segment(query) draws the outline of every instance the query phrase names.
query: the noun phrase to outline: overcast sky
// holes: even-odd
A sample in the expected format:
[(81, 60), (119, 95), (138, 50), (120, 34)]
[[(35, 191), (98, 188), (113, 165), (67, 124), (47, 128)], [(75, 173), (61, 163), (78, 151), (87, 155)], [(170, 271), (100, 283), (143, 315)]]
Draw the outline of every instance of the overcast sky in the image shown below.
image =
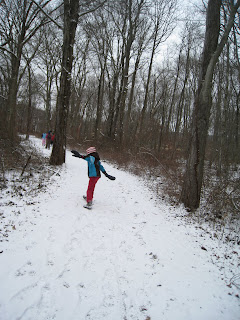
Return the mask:
[[(188, 21), (198, 22), (202, 23), (203, 27), (205, 26), (205, 16), (203, 16), (200, 12), (200, 8), (204, 7), (203, 6), (202, 0), (180, 0), (178, 3), (179, 8), (178, 9), (177, 21), (177, 25), (174, 31), (167, 41), (161, 45), (160, 44), (158, 58), (155, 60), (160, 61), (164, 61), (164, 56), (168, 55), (168, 59), (171, 54), (178, 52), (175, 50), (176, 46), (176, 45), (180, 44), (181, 40), (181, 33), (184, 27), (184, 24)], [(206, 1), (207, 0), (203, 0), (205, 3)]]

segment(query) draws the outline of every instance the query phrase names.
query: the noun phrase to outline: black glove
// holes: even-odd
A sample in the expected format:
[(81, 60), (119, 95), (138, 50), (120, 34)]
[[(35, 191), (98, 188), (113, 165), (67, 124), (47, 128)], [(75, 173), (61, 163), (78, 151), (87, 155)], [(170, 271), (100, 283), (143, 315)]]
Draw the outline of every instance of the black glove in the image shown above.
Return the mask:
[(116, 178), (115, 177), (110, 175), (105, 172), (103, 172), (106, 177), (111, 180), (115, 180)]
[(83, 158), (83, 156), (78, 152), (74, 150), (70, 151), (73, 153), (72, 156), (80, 158)]

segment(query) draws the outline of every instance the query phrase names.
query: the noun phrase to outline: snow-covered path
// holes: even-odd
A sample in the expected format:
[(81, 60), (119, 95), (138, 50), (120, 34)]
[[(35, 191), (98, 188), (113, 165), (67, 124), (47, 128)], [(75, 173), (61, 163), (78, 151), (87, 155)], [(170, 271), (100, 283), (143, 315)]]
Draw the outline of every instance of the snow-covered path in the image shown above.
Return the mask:
[[(227, 286), (219, 270), (211, 261), (209, 252), (201, 249), (201, 246), (208, 246), (209, 239), (202, 238), (199, 231), (192, 226), (186, 226), (174, 217), (175, 208), (156, 201), (155, 197), (140, 179), (102, 162), (108, 173), (116, 176), (116, 181), (110, 181), (103, 176), (96, 186), (93, 210), (89, 211), (83, 208), (84, 201), (81, 196), (85, 193), (88, 181), (86, 162), (73, 157), (67, 151), (67, 158), (60, 175), (53, 178), (48, 193), (38, 195), (34, 205), (25, 207), (19, 224), (8, 242), (3, 242), (1, 246), (3, 252), (0, 256), (0, 320), (45, 320), (49, 319), (64, 320), (193, 320), (240, 320), (240, 299), (235, 296), (236, 292)], [(33, 139), (37, 146), (41, 149), (40, 140)], [(217, 246), (217, 241), (210, 244)], [(43, 151), (49, 154), (48, 149)]]

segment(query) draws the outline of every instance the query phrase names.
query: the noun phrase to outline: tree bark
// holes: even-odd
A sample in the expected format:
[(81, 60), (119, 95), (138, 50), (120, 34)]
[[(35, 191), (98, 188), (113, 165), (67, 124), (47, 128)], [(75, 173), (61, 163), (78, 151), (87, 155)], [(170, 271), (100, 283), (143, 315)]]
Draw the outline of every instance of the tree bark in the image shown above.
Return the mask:
[(109, 109), (107, 121), (107, 134), (109, 138), (112, 138), (114, 133), (114, 123), (115, 107), (116, 103), (115, 98), (116, 94), (118, 77), (118, 73), (114, 73), (112, 84), (112, 87), (108, 86), (110, 87), (109, 92)]
[(27, 119), (26, 136), (26, 140), (30, 139), (29, 138), (30, 129), (32, 116), (32, 83), (31, 72), (30, 63), (28, 60), (27, 64), (28, 70), (28, 102), (27, 115)]
[(104, 65), (105, 66), (101, 67), (101, 72), (98, 86), (98, 90), (97, 107), (96, 120), (95, 127), (95, 131), (94, 136), (95, 134), (95, 140), (99, 139), (98, 138), (98, 133), (99, 133), (102, 116), (103, 102), (104, 89), (105, 81), (105, 73), (106, 63), (106, 59), (105, 57)]

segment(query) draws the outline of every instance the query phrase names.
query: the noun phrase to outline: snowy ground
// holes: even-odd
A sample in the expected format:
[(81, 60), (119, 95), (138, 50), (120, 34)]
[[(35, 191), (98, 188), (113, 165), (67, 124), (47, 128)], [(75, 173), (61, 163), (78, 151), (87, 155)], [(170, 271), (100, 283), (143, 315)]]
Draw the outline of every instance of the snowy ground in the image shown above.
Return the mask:
[[(226, 248), (216, 239), (211, 238), (195, 226), (184, 223), (178, 216), (184, 213), (182, 208), (174, 208), (163, 202), (158, 201), (142, 180), (105, 162), (102, 163), (109, 174), (116, 176), (116, 181), (111, 181), (103, 176), (96, 186), (93, 211), (84, 209), (82, 196), (85, 192), (88, 183), (86, 161), (72, 157), (68, 150), (65, 165), (61, 166), (60, 173), (51, 176), (47, 193), (40, 191), (35, 199), (27, 189), (24, 195), (9, 198), (7, 190), (3, 191), (0, 203), (1, 231), (4, 226), (10, 228), (8, 234), (1, 233), (0, 252), (0, 320), (45, 320), (49, 319), (64, 320), (206, 320), (240, 320), (240, 290), (233, 283), (232, 276), (239, 276), (239, 246), (231, 248), (231, 262), (226, 264), (219, 258), (226, 255)], [(49, 158), (50, 151), (42, 148), (40, 140), (32, 137), (33, 144)]]

